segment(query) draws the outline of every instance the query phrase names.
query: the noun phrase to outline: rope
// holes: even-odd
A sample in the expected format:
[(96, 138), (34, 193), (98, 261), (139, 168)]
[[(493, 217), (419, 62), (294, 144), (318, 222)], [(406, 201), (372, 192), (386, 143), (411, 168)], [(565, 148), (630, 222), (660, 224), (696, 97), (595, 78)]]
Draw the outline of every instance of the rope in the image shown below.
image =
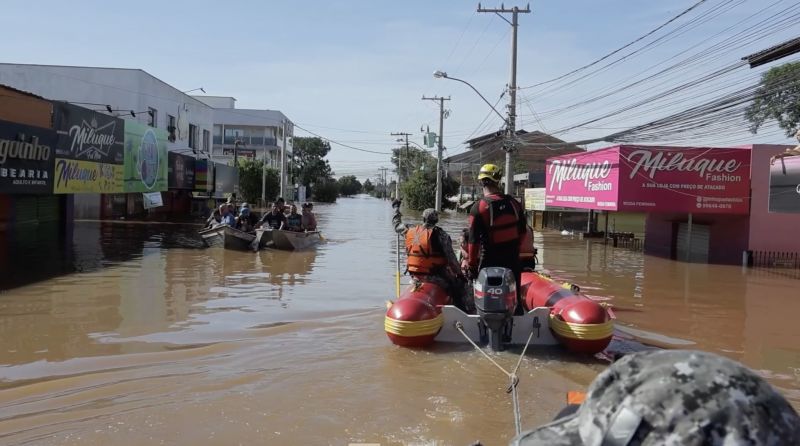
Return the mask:
[(533, 331), (530, 334), (515, 366), (512, 372), (508, 372), (473, 341), (463, 330), (463, 326), (461, 322), (456, 322), (455, 327), (473, 347), (507, 376), (510, 381), (509, 387), (507, 388), (506, 393), (511, 393), (512, 399), (512, 405), (514, 413), (515, 431), (517, 436), (521, 434), (521, 418), (519, 402), (517, 391), (517, 386), (519, 379), (516, 374), (526, 353), (528, 347), (532, 339)]

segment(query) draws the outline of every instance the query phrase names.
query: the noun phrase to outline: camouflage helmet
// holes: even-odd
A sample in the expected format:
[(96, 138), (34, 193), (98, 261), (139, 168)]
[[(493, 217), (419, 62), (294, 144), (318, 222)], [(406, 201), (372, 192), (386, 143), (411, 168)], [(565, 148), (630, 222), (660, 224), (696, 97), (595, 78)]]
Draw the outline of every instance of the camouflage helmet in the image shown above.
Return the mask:
[(599, 375), (590, 386), (585, 400), (574, 414), (522, 434), (512, 441), (511, 445), (582, 445), (586, 446), (623, 445), (800, 445), (800, 417), (786, 400), (764, 380), (742, 365), (717, 355), (697, 351), (654, 350), (626, 355)]

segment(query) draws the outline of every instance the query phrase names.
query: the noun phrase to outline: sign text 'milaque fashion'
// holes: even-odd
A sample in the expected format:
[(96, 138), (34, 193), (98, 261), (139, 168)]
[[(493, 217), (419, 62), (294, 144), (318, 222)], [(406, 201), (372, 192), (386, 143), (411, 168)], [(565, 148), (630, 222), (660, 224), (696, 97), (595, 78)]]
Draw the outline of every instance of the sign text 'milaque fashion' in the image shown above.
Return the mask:
[(618, 146), (605, 149), (562, 156), (548, 159), (547, 164), (546, 205), (587, 209), (640, 212), (669, 212), (745, 214), (749, 213), (750, 149)]

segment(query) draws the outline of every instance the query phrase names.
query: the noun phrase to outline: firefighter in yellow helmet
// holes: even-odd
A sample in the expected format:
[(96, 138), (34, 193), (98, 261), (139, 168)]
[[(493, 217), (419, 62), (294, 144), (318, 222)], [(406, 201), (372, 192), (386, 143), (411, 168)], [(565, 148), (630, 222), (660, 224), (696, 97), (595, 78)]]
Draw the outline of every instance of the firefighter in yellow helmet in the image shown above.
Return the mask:
[(446, 290), (451, 299), (453, 304), (465, 311), (469, 309), (465, 301), (466, 280), (461, 273), (458, 261), (453, 250), (452, 240), (445, 230), (438, 226), (438, 213), (432, 208), (424, 210), (422, 216), (423, 224), (413, 225), (403, 223), (400, 209), (401, 200), (394, 200), (392, 206), (396, 209), (392, 222), (395, 231), (399, 234), (404, 235), (407, 258), (407, 271), (412, 277), (415, 282), (429, 282), (434, 283)]
[(501, 169), (493, 164), (486, 164), (481, 167), (478, 178), (483, 188), (483, 198), (473, 205), (469, 217), (467, 244), (467, 267), (465, 273), (470, 278), (476, 277), (479, 270), (488, 267), (503, 267), (511, 269), (515, 275), (519, 289), (521, 271), (520, 252), (525, 239), (526, 229), (523, 206), (514, 197), (502, 193), (499, 186), (502, 175)]

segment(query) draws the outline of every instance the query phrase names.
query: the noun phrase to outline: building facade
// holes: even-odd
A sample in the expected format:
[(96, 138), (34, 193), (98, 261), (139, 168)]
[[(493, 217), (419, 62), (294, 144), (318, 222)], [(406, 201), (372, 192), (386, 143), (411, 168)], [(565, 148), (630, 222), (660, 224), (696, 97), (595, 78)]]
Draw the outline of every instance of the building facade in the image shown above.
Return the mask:
[[(292, 154), (292, 139), (294, 131), (294, 125), (282, 112), (273, 110), (243, 109), (235, 108), (236, 99), (231, 97), (211, 96), (194, 96), (214, 109), (214, 120), (212, 136), (212, 147), (209, 156), (213, 161), (225, 163), (232, 162), (234, 157), (263, 160), (267, 166), (283, 173), (284, 183), (282, 189), (285, 198), (291, 198), (290, 186), (286, 174)], [(267, 197), (268, 200), (274, 197)]]

